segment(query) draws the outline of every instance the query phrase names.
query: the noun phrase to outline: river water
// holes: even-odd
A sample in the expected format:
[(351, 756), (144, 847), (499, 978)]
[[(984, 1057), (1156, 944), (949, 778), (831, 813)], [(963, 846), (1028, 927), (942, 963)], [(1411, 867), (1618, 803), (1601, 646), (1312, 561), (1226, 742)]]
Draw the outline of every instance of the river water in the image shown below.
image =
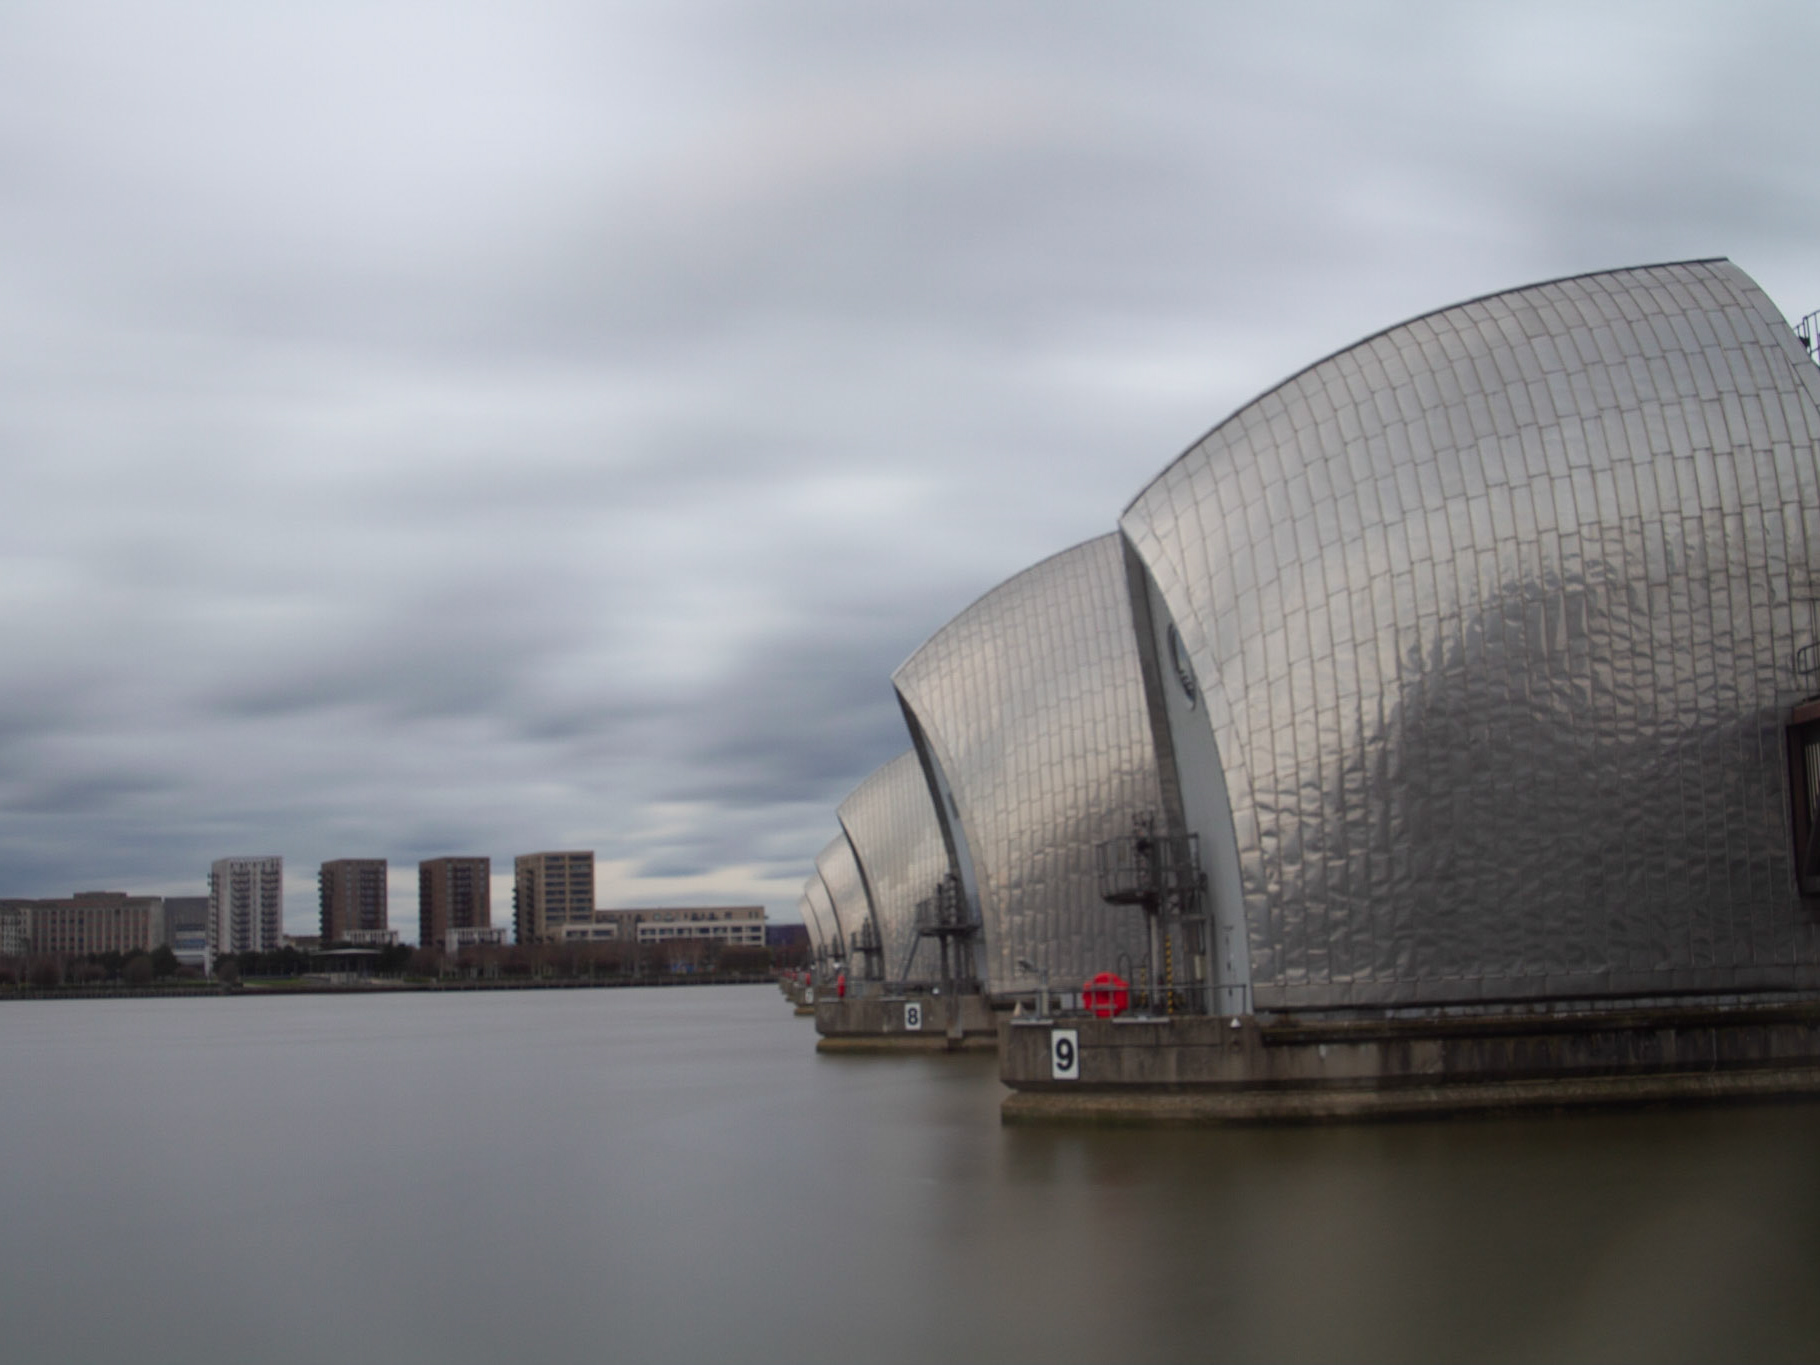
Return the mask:
[(1196, 1131), (1001, 1128), (995, 1059), (817, 1057), (812, 1029), (771, 987), (365, 996), (0, 1003), (0, 1358), (7, 1361), (268, 1362), (818, 1361), (1615, 1360), (1810, 1359), (1820, 1338), (1820, 1107), (1775, 1107), (1338, 1128)]

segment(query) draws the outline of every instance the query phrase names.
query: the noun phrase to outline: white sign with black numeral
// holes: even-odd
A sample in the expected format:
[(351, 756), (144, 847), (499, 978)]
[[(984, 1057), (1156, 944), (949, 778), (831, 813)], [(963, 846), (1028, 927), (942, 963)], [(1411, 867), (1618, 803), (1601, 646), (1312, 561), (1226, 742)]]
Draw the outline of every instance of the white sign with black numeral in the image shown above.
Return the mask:
[(1080, 1076), (1080, 1062), (1077, 1030), (1072, 1029), (1052, 1029), (1050, 1035), (1050, 1042), (1052, 1065), (1052, 1078), (1056, 1080), (1078, 1080)]
[(903, 1026), (906, 1031), (921, 1031), (923, 1024), (923, 1008), (921, 1002), (905, 1002), (903, 1017)]

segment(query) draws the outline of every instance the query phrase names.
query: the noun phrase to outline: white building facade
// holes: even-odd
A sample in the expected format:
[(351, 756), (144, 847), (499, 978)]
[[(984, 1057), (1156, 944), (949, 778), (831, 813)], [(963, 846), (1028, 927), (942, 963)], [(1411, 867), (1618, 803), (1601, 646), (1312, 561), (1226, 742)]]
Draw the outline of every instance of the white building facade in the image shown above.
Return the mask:
[(283, 946), (283, 857), (271, 856), (221, 858), (212, 864), (209, 879), (208, 943), (211, 959), (218, 954), (251, 951), (270, 952)]

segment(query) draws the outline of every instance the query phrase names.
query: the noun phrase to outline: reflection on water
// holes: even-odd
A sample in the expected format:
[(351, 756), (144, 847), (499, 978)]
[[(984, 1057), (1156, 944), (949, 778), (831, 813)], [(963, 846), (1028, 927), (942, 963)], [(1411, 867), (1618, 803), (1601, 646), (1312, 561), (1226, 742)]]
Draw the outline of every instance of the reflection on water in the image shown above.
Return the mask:
[[(1008, 1133), (1008, 1172), (1017, 1184), (1068, 1191), (1078, 1207), (1071, 1220), (1126, 1249), (1109, 1312), (1141, 1303), (1153, 1314), (1159, 1353), (1188, 1355), (1196, 1330), (1215, 1342), (1209, 1354), (1241, 1359), (1713, 1359), (1745, 1352), (1760, 1359), (1807, 1356), (1820, 1318), (1810, 1297), (1820, 1258), (1820, 1189), (1811, 1169), (1820, 1110), (1770, 1109), (1382, 1127), (1193, 1133)], [(1093, 1292), (1086, 1277), (1071, 1292)]]
[(812, 1031), (769, 988), (334, 999), (17, 1003), (0, 1006), (0, 1238), (5, 1359), (159, 1361), (858, 1360), (1671, 1360), (1807, 1358), (1820, 1325), (1813, 1287), (1820, 1268), (1820, 1107), (1791, 1107), (1342, 1128), (1215, 1131), (1000, 1129), (994, 1059), (816, 1057)]

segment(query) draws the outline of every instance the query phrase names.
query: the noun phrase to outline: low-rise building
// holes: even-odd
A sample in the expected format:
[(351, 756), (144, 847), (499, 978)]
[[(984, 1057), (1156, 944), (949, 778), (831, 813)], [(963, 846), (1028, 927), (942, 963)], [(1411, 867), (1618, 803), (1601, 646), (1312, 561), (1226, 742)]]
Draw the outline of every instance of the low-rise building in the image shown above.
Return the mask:
[(611, 912), (595, 911), (592, 918), (584, 921), (566, 923), (562, 927), (556, 941), (564, 943), (589, 943), (616, 942), (621, 940), (620, 926), (615, 922), (600, 917)]
[(30, 951), (31, 931), (31, 902), (19, 900), (0, 900), (0, 956), (21, 956)]
[(30, 951), (61, 956), (85, 956), (90, 954), (150, 952), (163, 942), (164, 908), (162, 897), (103, 891), (79, 893), (67, 899), (51, 899), (26, 902), (30, 907)]
[(506, 932), (505, 926), (471, 925), (467, 926), (452, 926), (445, 931), (441, 942), (446, 953), (454, 954), (469, 947), (497, 947), (505, 944)]
[(598, 926), (612, 926), (614, 936), (623, 941), (647, 943), (687, 939), (702, 939), (737, 945), (764, 947), (766, 939), (765, 908), (756, 905), (636, 908), (594, 911), (594, 923)]
[(372, 948), (383, 948), (397, 945), (399, 941), (398, 930), (387, 928), (377, 929), (351, 929), (340, 935), (338, 941), (351, 947)]
[(208, 898), (204, 896), (166, 897), (164, 901), (164, 942), (169, 945), (180, 964), (206, 969), (210, 966), (208, 950)]
[(813, 950), (807, 925), (799, 923), (767, 924), (765, 931), (765, 944), (774, 951), (807, 958)]

